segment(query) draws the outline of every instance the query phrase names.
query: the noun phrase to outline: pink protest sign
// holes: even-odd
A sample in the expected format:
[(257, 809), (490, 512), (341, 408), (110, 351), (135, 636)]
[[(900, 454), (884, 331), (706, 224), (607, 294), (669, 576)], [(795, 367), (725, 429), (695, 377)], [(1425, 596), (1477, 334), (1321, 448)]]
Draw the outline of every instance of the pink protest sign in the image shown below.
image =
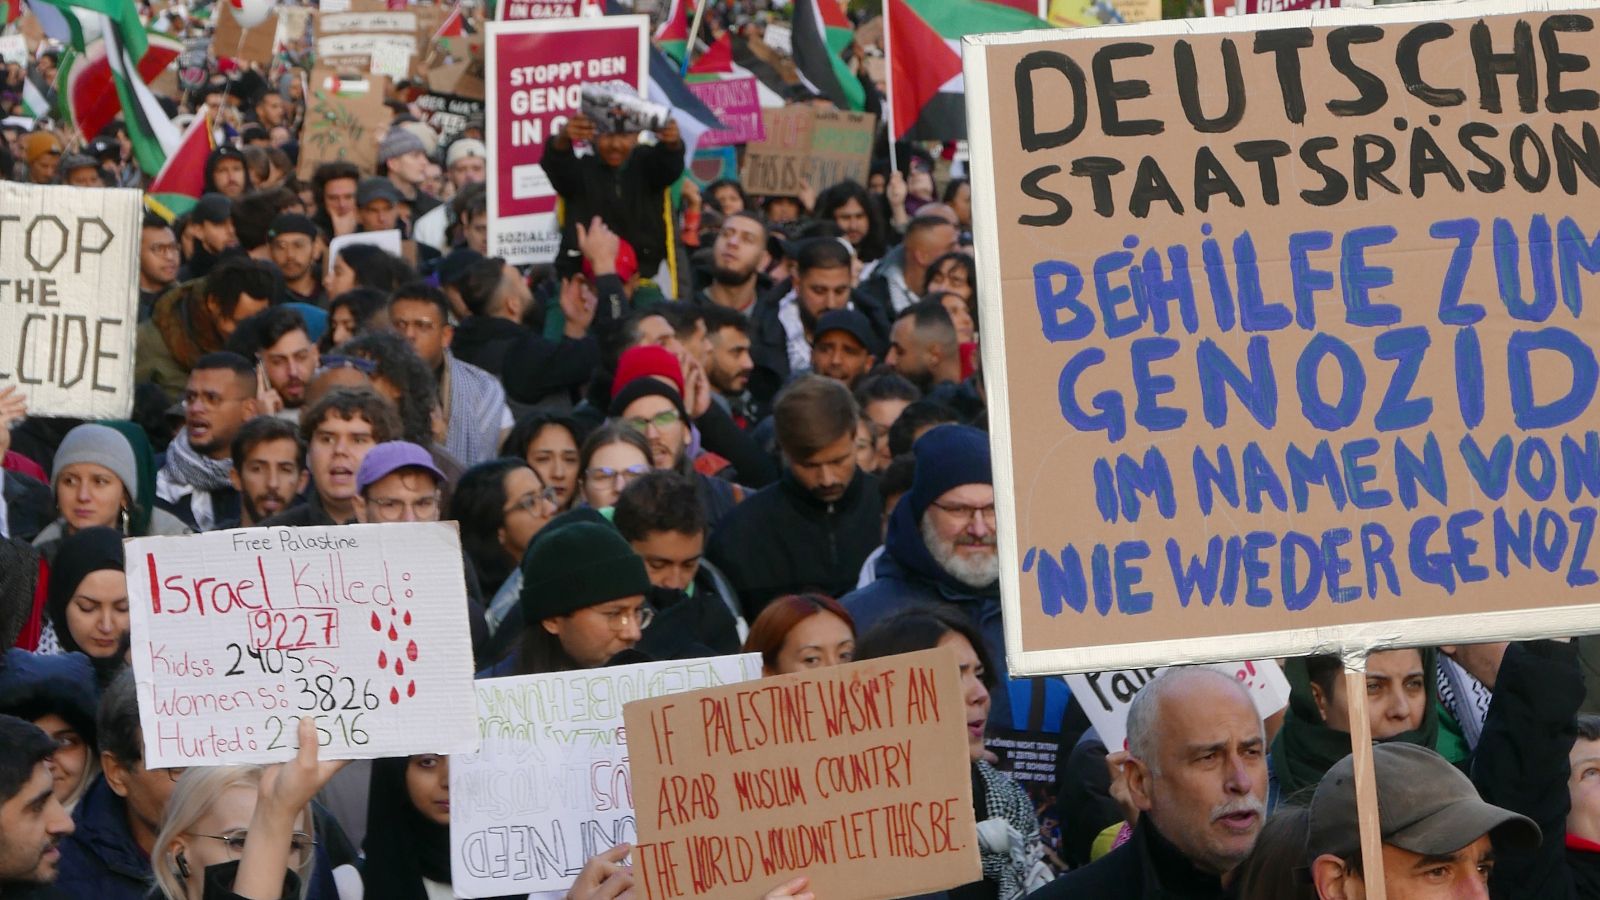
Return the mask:
[(1208, 16), (1226, 16), (1299, 10), (1329, 9), (1341, 6), (1340, 0), (1206, 0), (1206, 11)]
[(152, 768), (276, 762), (295, 756), (299, 718), (314, 717), (323, 759), (470, 752), (478, 747), (472, 688), (473, 667), (459, 536), (453, 523), (398, 523), (333, 527), (239, 529), (171, 537), (136, 538), (126, 544), (132, 660), (136, 680), (146, 764)]
[(725, 128), (708, 131), (699, 139), (698, 147), (708, 148), (737, 145), (766, 139), (756, 80), (752, 75), (689, 83), (688, 88), (714, 113)]
[(646, 16), (626, 15), (597, 18), (569, 18), (490, 23), (487, 27), (486, 105), (492, 118), (491, 174), (488, 182), (489, 252), (516, 264), (551, 262), (560, 244), (560, 228), (556, 217), (557, 193), (540, 163), (546, 144), (564, 128), (569, 118), (580, 112), (581, 88), (585, 83), (620, 80), (634, 86), (643, 97), (648, 78)]

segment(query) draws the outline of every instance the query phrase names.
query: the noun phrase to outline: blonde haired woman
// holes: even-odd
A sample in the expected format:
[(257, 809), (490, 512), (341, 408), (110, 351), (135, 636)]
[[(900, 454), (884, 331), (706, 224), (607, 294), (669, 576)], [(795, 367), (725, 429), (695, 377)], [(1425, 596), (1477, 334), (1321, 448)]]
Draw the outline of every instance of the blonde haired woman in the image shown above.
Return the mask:
[(346, 761), (319, 761), (313, 719), (302, 718), (299, 725), (300, 752), (293, 761), (276, 765), (191, 768), (180, 778), (170, 800), (155, 845), (159, 852), (152, 868), (163, 900), (300, 900), (316, 853), (309, 802)]

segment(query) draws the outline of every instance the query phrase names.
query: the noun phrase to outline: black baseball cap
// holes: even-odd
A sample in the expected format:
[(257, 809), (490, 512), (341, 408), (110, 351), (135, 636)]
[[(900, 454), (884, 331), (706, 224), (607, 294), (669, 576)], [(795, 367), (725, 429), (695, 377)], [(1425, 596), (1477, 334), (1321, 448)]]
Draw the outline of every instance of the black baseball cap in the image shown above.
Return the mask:
[(364, 207), (377, 200), (384, 199), (397, 206), (403, 202), (403, 198), (399, 190), (388, 178), (375, 176), (364, 178), (358, 183), (356, 201), (358, 207)]
[(200, 197), (193, 210), (190, 217), (193, 222), (219, 223), (229, 221), (231, 217), (232, 203), (228, 197), (218, 193), (206, 193)]
[(269, 240), (285, 234), (303, 234), (313, 239), (317, 238), (319, 231), (314, 222), (305, 215), (287, 212), (278, 214), (272, 221), (269, 227), (267, 235)]
[(842, 331), (850, 334), (867, 350), (874, 353), (877, 342), (869, 321), (864, 314), (852, 309), (838, 309), (826, 312), (818, 320), (814, 332), (815, 338), (820, 338), (823, 334), (833, 331)]
[[(1488, 834), (1498, 850), (1526, 850), (1536, 848), (1541, 842), (1541, 831), (1531, 819), (1483, 801), (1469, 778), (1433, 750), (1398, 741), (1374, 745), (1372, 754), (1377, 788), (1379, 818), (1383, 843), (1426, 856), (1452, 854)], [(1306, 861), (1328, 853), (1348, 860), (1360, 850), (1360, 834), (1353, 756), (1348, 755), (1330, 769), (1319, 782), (1310, 805)]]

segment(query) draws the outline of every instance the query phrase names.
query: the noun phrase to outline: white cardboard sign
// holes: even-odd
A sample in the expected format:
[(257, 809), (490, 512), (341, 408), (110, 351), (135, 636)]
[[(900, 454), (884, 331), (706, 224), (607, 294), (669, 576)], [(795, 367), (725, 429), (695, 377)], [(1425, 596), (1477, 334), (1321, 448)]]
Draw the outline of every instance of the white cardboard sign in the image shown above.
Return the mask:
[(296, 754), (298, 719), (315, 715), (322, 758), (363, 758), (472, 751), (478, 744), (472, 704), (473, 665), (459, 535), (453, 523), (399, 523), (329, 527), (240, 529), (172, 537), (135, 538), (126, 544), (133, 658), (147, 766), (157, 768), (284, 761)]
[[(1113, 751), (1125, 749), (1127, 714), (1133, 698), (1162, 668), (1144, 668), (1094, 673), (1064, 675), (1066, 681), (1107, 748)], [(1247, 689), (1263, 719), (1284, 708), (1289, 701), (1290, 687), (1279, 665), (1274, 660), (1256, 660), (1237, 663), (1216, 664), (1205, 666), (1236, 678)]]
[(95, 189), (0, 182), (0, 385), (20, 384), (31, 414), (99, 419), (128, 417), (133, 405), (134, 336), (137, 322), (139, 229), (142, 213), (141, 192), (123, 189)]
[(476, 731), (482, 734), (482, 749), (450, 760), (452, 885), (458, 897), (475, 898), (569, 889), (587, 858), (618, 843), (637, 839), (623, 708), (626, 702), (742, 682), (761, 677), (758, 653), (476, 681)]

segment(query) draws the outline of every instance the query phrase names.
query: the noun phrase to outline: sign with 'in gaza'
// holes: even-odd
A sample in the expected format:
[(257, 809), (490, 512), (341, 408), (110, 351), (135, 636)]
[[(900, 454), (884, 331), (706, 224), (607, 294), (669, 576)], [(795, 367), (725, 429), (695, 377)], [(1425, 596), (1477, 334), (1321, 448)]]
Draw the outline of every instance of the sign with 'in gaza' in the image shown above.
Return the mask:
[(143, 212), (139, 191), (27, 185), (0, 181), (0, 386), (19, 385), (32, 415), (96, 419), (127, 417), (133, 406), (134, 335), (137, 322), (139, 226)]
[(633, 872), (645, 900), (749, 900), (803, 873), (817, 897), (879, 898), (909, 896), (970, 883), (981, 878), (964, 701), (955, 652), (942, 648), (771, 677), (754, 682), (629, 703), (624, 707), (639, 841), (633, 853)]
[(1002, 591), (1012, 672), (1078, 671), (1593, 631), (1600, 566), (1596, 497), (1600, 497), (1600, 130), (1600, 62), (1594, 9), (1482, 2), (1297, 13), (969, 38), (964, 68), (974, 132), (972, 157), (999, 522)]
[(296, 754), (298, 719), (314, 716), (322, 758), (364, 758), (472, 751), (478, 744), (472, 694), (473, 665), (459, 538), (453, 523), (401, 523), (331, 527), (240, 529), (179, 536), (136, 538), (126, 544), (132, 653), (147, 766), (157, 768), (284, 761)]

